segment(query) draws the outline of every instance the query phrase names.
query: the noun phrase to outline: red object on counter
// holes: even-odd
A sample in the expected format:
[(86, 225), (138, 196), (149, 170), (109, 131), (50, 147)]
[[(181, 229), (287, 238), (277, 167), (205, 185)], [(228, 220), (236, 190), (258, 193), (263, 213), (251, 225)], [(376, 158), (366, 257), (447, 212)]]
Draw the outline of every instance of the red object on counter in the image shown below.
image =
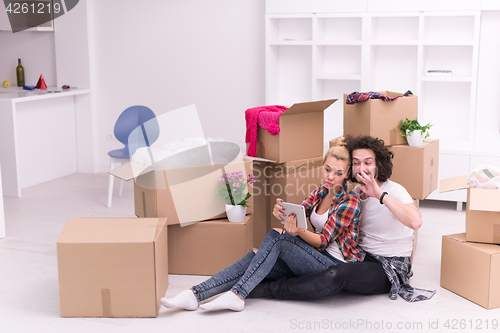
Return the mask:
[(40, 77), (37, 84), (35, 88), (38, 89), (47, 89), (47, 86), (44, 80), (43, 75), (40, 75)]

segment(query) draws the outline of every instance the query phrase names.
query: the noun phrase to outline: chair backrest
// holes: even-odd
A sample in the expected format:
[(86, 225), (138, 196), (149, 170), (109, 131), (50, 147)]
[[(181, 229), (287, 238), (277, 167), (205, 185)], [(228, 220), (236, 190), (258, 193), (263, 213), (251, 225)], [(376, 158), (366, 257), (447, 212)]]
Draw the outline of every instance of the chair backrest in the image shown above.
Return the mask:
[[(139, 105), (132, 106), (124, 110), (116, 121), (114, 129), (114, 134), (117, 139), (127, 147), (134, 146), (133, 151), (130, 151), (130, 157), (134, 153), (136, 148), (143, 146), (149, 146), (159, 138), (159, 126), (153, 111), (147, 107)], [(131, 138), (135, 137), (129, 135), (139, 127), (142, 128), (137, 130), (144, 135), (142, 139), (135, 140), (132, 142), (129, 141), (129, 137)], [(147, 131), (145, 130), (144, 125), (147, 121)]]

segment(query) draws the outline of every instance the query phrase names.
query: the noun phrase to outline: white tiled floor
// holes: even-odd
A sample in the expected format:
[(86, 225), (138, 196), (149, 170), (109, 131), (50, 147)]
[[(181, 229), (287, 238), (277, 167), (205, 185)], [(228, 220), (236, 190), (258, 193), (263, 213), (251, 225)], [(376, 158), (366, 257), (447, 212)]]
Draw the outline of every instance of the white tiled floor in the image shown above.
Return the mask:
[[(56, 241), (67, 218), (72, 217), (134, 217), (132, 184), (127, 182), (122, 198), (114, 196), (112, 209), (106, 208), (107, 175), (76, 174), (25, 189), (22, 198), (4, 197), (7, 238), (0, 239), (0, 332), (132, 332), (285, 332), (375, 332), (421, 332), (474, 331), (471, 326), (479, 331), (500, 331), (500, 323), (495, 330), (492, 325), (500, 316), (500, 309), (487, 310), (439, 286), (440, 268), (441, 235), (465, 231), (465, 212), (456, 212), (454, 203), (431, 201), (420, 202), (424, 223), (419, 232), (419, 238), (414, 260), (414, 276), (411, 281), (414, 286), (429, 289), (436, 289), (437, 293), (432, 300), (418, 303), (408, 303), (401, 299), (390, 301), (386, 295), (362, 296), (347, 294), (315, 301), (282, 301), (262, 299), (248, 299), (244, 310), (238, 313), (230, 312), (206, 313), (200, 310), (193, 312), (175, 311), (162, 308), (157, 318), (142, 319), (98, 318), (60, 318), (59, 307), (56, 249)], [(172, 296), (206, 278), (198, 276), (170, 275), (170, 285), (166, 296)]]

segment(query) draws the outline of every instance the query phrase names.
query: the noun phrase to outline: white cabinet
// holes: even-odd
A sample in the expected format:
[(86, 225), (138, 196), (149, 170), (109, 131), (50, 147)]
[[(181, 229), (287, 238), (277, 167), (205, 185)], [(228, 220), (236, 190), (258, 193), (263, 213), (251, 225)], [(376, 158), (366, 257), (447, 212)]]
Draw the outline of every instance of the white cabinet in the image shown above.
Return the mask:
[[(472, 155), (500, 156), (500, 112), (489, 110), (485, 101), (478, 101), (478, 96), (485, 96), (487, 87), (492, 91), (500, 91), (500, 72), (492, 73), (487, 67), (500, 68), (500, 41), (497, 36), (500, 26), (500, 11), (487, 12), (488, 21), (482, 24), (482, 10), (480, 1), (443, 2), (427, 1), (420, 3), (398, 2), (397, 8), (391, 8), (388, 1), (382, 0), (361, 1), (347, 6), (345, 1), (312, 1), (310, 7), (299, 1), (267, 0), (266, 29), (266, 103), (288, 105), (296, 102), (336, 98), (340, 100), (325, 111), (325, 142), (343, 134), (343, 94), (355, 91), (367, 91), (388, 90), (402, 92), (410, 90), (419, 97), (419, 122), (435, 124), (431, 130), (431, 137), (440, 140), (441, 159), (446, 167), (440, 169), (440, 180), (455, 175), (450, 170), (459, 170), (466, 172), (475, 167), (471, 159)], [(494, 87), (477, 83), (480, 77), (491, 77), (495, 83)], [(456, 201), (449, 196), (436, 193), (433, 198)], [(492, 103), (500, 108), (500, 102), (492, 97)], [(428, 71), (451, 71), (439, 75)], [(487, 117), (494, 119), (495, 124), (488, 123)], [(453, 168), (454, 163), (460, 163), (460, 168)], [(493, 59), (486, 52), (499, 56)], [(480, 46), (486, 51), (480, 54)], [(485, 133), (479, 124), (489, 133)]]

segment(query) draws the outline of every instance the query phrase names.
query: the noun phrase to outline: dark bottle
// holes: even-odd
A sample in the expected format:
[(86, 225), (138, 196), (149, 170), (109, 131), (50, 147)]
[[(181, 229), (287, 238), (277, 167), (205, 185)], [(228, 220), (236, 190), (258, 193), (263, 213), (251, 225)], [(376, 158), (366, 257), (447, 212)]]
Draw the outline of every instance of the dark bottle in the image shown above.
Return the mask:
[(24, 86), (25, 86), (25, 82), (24, 69), (22, 65), (21, 64), (21, 59), (18, 59), (18, 65), (16, 69), (17, 77), (17, 85), (21, 87)]

